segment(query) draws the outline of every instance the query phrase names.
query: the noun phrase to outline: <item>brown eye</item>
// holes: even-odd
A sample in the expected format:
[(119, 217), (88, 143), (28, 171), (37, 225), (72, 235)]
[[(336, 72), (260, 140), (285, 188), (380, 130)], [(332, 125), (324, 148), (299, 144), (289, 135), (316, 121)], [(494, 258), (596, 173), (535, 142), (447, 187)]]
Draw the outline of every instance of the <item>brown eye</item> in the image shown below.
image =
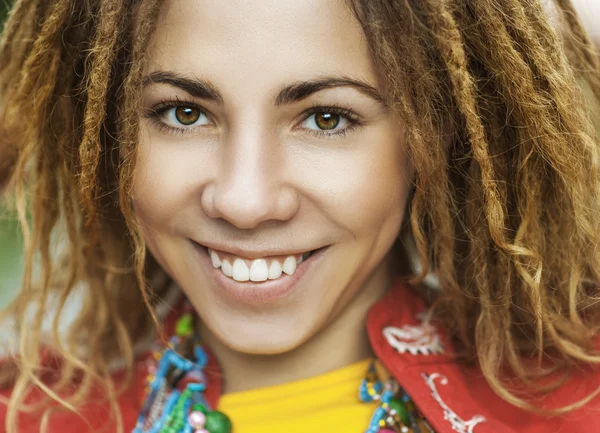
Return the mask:
[(330, 130), (335, 128), (339, 125), (340, 121), (340, 115), (332, 113), (326, 112), (321, 112), (319, 113), (315, 113), (315, 123), (320, 129), (325, 130)]
[(192, 125), (197, 122), (200, 117), (202, 113), (198, 108), (182, 106), (176, 107), (175, 112), (175, 117), (178, 122), (183, 125), (188, 126)]

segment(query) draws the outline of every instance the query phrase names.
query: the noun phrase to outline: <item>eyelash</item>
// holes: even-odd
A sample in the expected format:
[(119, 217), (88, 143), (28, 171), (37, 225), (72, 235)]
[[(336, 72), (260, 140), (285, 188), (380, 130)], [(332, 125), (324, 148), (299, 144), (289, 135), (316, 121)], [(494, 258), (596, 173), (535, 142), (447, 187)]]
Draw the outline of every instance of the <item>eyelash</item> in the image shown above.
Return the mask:
[[(302, 113), (301, 124), (311, 116), (318, 113), (329, 113), (341, 116), (347, 120), (348, 124), (345, 128), (328, 132), (325, 130), (308, 130), (312, 134), (319, 137), (343, 137), (349, 132), (365, 124), (356, 113), (337, 104), (331, 104), (327, 106), (315, 104)], [(171, 109), (179, 107), (185, 107), (194, 108), (200, 110), (202, 114), (210, 118), (207, 110), (200, 106), (196, 103), (176, 98), (173, 100), (166, 100), (157, 104), (144, 115), (149, 119), (158, 127), (160, 131), (183, 135), (192, 133), (198, 128), (203, 126), (191, 127), (176, 127), (166, 124), (161, 118), (165, 112)]]
[(165, 112), (171, 109), (179, 107), (186, 107), (199, 109), (204, 115), (207, 115), (207, 111), (195, 103), (183, 100), (175, 96), (174, 100), (166, 100), (158, 103), (145, 114), (145, 117), (152, 121), (157, 128), (162, 132), (165, 132), (184, 135), (189, 133), (196, 129), (195, 127), (185, 128), (179, 128), (168, 125), (164, 122), (161, 119)]
[(302, 116), (302, 122), (306, 121), (311, 115), (319, 113), (329, 113), (345, 117), (349, 124), (344, 128), (339, 130), (333, 130), (332, 132), (328, 132), (325, 130), (310, 130), (312, 134), (322, 137), (332, 136), (339, 137), (343, 137), (349, 132), (359, 127), (364, 125), (364, 123), (358, 115), (352, 111), (336, 104), (325, 106), (315, 104), (305, 111)]

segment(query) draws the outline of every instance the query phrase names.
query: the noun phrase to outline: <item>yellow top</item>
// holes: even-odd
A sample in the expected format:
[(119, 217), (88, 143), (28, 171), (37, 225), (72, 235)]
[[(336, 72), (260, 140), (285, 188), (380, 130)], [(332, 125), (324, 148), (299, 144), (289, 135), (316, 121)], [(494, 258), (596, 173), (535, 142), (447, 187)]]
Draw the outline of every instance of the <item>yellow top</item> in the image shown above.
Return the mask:
[(302, 433), (313, 432), (336, 433), (363, 433), (367, 427), (376, 407), (376, 403), (362, 403), (358, 397), (359, 386), (366, 373), (371, 360), (365, 360), (325, 374), (307, 379), (270, 387), (223, 395), (218, 409), (228, 415), (232, 421), (234, 433)]

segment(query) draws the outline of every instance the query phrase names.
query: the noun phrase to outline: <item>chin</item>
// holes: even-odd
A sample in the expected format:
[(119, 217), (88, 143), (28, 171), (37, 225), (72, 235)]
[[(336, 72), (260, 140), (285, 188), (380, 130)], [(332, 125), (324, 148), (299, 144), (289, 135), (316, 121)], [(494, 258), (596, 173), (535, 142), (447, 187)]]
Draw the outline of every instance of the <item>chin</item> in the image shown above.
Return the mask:
[[(234, 324), (239, 321), (229, 319), (227, 324), (215, 324), (216, 331), (211, 331), (220, 343), (237, 352), (254, 355), (274, 355), (283, 354), (295, 350), (311, 337), (312, 333), (312, 328), (308, 323), (304, 326), (300, 326), (295, 322), (288, 321), (287, 323), (274, 323), (271, 321), (261, 324), (257, 323), (242, 325), (237, 328)], [(211, 328), (207, 323), (207, 328)]]

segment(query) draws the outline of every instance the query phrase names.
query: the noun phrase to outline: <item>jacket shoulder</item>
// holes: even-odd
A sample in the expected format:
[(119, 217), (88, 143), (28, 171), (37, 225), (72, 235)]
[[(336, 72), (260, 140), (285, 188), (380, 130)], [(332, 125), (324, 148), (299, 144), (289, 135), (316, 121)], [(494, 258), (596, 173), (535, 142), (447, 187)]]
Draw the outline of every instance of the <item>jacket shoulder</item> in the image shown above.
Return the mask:
[[(542, 433), (559, 432), (586, 433), (600, 428), (600, 396), (596, 396), (580, 408), (555, 416), (549, 416), (518, 408), (498, 396), (491, 388), (481, 370), (476, 365), (467, 365), (458, 361), (453, 353), (452, 344), (443, 330), (428, 321), (424, 304), (419, 297), (406, 286), (398, 285), (380, 302), (369, 313), (367, 326), (370, 340), (376, 355), (412, 399), (437, 433), (469, 432), (478, 433)], [(600, 388), (600, 369), (588, 366), (572, 371), (560, 387), (543, 397), (527, 398), (534, 406), (549, 409), (554, 409), (570, 405), (591, 395)]]
[[(101, 432), (112, 433), (117, 431), (118, 418), (121, 417), (126, 431), (131, 431), (135, 425), (138, 414), (140, 401), (143, 397), (149, 356), (145, 355), (137, 361), (131, 380), (119, 395), (117, 402), (119, 415), (115, 416), (111, 411), (111, 407), (101, 386), (95, 387), (83, 403), (77, 407), (77, 412), (67, 410), (54, 401), (48, 399), (39, 388), (33, 387), (29, 389), (25, 402), (29, 405), (37, 405), (33, 411), (21, 411), (17, 416), (18, 428), (18, 433), (39, 433), (43, 414), (45, 410), (51, 409), (48, 427), (48, 433), (84, 433)], [(14, 390), (10, 385), (0, 389), (0, 431), (6, 431), (8, 427), (7, 422), (7, 404)], [(113, 375), (113, 385), (118, 389), (126, 385), (126, 376), (122, 371)], [(51, 376), (44, 380), (45, 385), (51, 385), (52, 381)], [(76, 389), (76, 385), (71, 388)]]

